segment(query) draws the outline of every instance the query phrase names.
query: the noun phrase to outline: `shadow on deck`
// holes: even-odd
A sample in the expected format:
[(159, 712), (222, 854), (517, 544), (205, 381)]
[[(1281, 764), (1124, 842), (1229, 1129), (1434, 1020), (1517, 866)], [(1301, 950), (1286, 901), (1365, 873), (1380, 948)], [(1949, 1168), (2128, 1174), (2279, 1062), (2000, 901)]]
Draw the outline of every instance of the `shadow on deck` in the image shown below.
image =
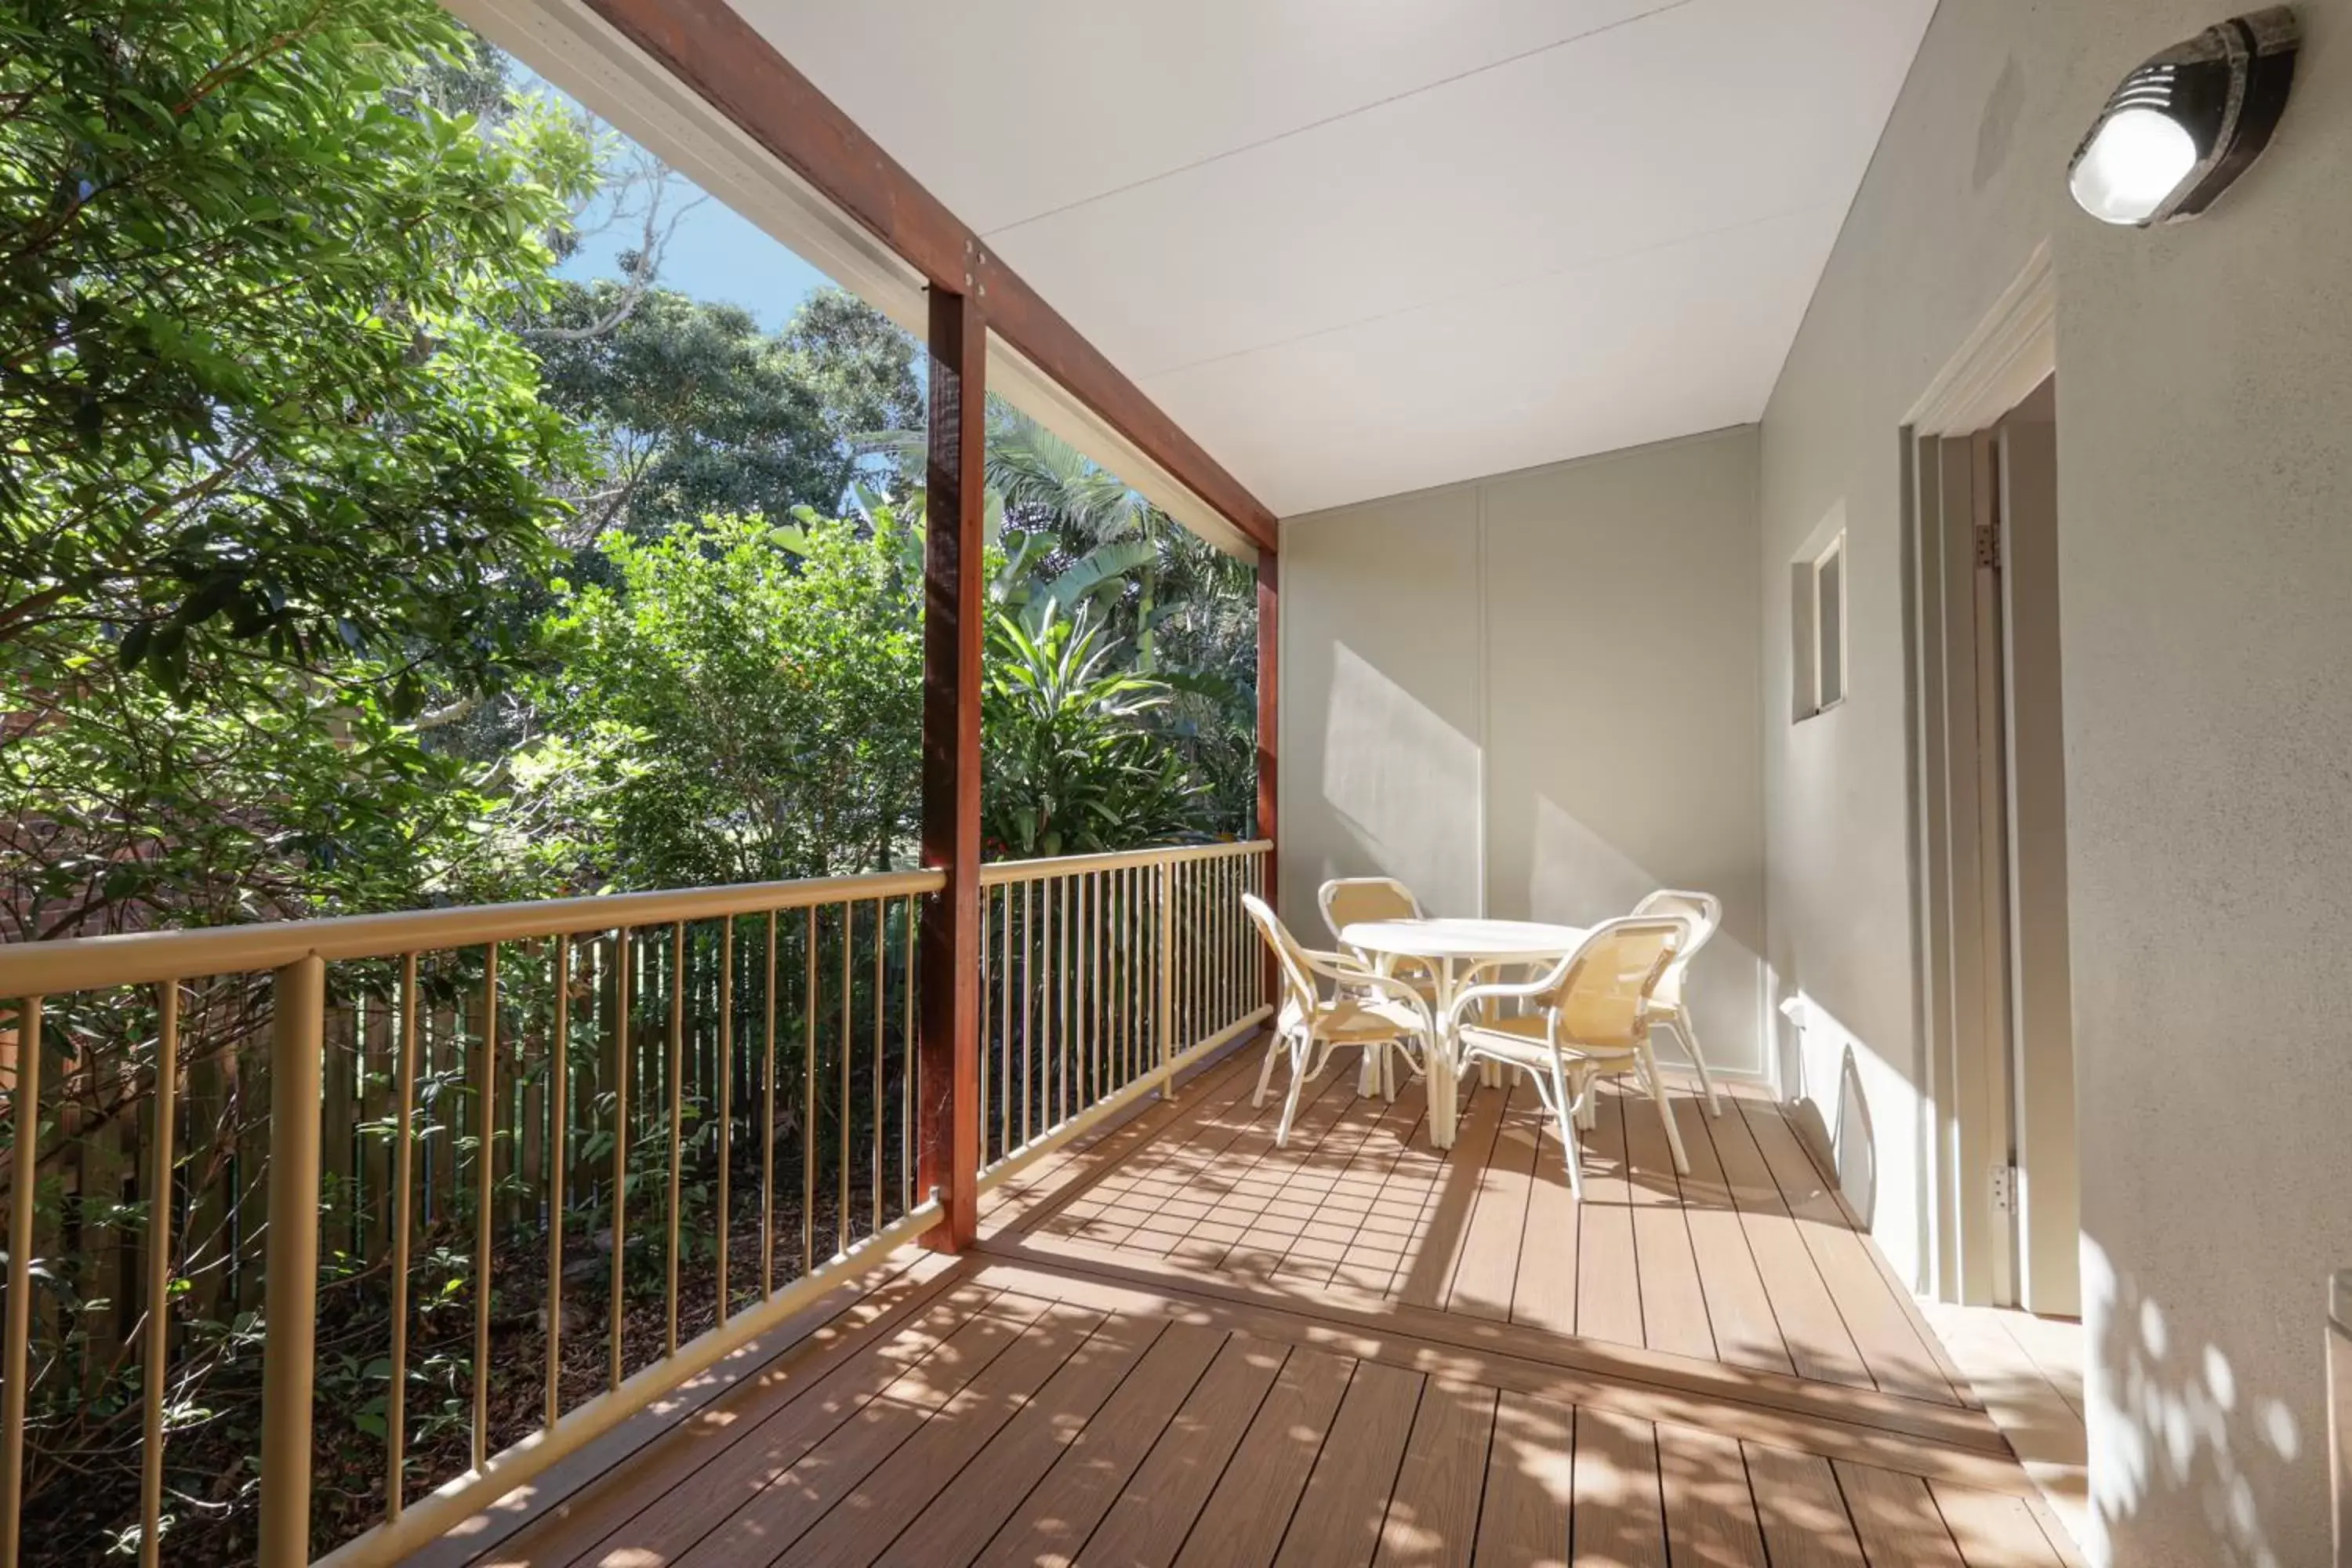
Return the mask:
[(1431, 1148), (1418, 1087), (1384, 1104), (1336, 1069), (1312, 1089), (1286, 1150), (1272, 1146), (1273, 1107), (1251, 1107), (1254, 1050), (1206, 1067), (1179, 1096), (1024, 1172), (992, 1194), (979, 1249), (957, 1258), (907, 1249), (711, 1375), (456, 1531), (418, 1560), (448, 1564), (1083, 1564), (1465, 1563), (2062, 1565), (2074, 1551), (1936, 1338), (1769, 1098), (1727, 1093), (1720, 1119), (1682, 1092), (1674, 1100), (1692, 1172), (1677, 1177), (1651, 1103), (1611, 1093), (1586, 1148), (1587, 1202), (1578, 1206), (1531, 1092), (1484, 1088), (1470, 1099), (1454, 1150)]

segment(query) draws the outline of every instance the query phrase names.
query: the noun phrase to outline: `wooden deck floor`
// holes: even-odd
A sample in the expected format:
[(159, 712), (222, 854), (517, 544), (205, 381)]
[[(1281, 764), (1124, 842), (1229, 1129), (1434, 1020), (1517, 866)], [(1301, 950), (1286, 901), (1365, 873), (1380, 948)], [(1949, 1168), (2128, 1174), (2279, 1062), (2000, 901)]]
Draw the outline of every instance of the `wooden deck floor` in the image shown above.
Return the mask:
[(957, 1259), (922, 1258), (716, 1399), (560, 1497), (511, 1500), (431, 1554), (486, 1565), (825, 1564), (1558, 1564), (2049, 1568), (2075, 1561), (2033, 1485), (1773, 1104), (1741, 1093), (1717, 1120), (1678, 1100), (1693, 1173), (1676, 1178), (1649, 1102), (1611, 1098), (1587, 1152), (1588, 1201), (1579, 1208), (1531, 1099), (1480, 1089), (1450, 1154), (1430, 1149), (1417, 1089), (1386, 1105), (1330, 1073), (1282, 1151), (1248, 1098), (1255, 1057), (1213, 1068), (1179, 1100), (1033, 1172), (997, 1206), (980, 1250)]

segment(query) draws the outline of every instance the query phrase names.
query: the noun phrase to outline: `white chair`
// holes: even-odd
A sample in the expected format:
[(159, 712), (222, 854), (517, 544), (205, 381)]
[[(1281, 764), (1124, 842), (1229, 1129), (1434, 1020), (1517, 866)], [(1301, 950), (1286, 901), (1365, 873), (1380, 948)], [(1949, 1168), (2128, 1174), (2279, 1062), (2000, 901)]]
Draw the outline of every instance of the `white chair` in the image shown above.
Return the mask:
[[(1638, 1074), (1659, 1109), (1678, 1173), (1688, 1173), (1687, 1161), (1650, 1046), (1651, 1002), (1661, 978), (1690, 937), (1690, 922), (1681, 915), (1626, 916), (1594, 926), (1580, 945), (1537, 981), (1475, 984), (1456, 994), (1452, 1007), (1458, 1075), (1466, 1079), (1471, 1063), (1482, 1061), (1528, 1071), (1560, 1132), (1572, 1188), (1580, 1202), (1583, 1193), (1578, 1125), (1591, 1125), (1591, 1086), (1598, 1078), (1630, 1069)], [(1533, 1011), (1503, 1017), (1486, 1004), (1511, 999), (1530, 1003)]]
[[(1418, 900), (1403, 883), (1383, 877), (1335, 879), (1323, 884), (1318, 897), (1327, 924), (1337, 942), (1348, 925), (1378, 921), (1415, 920), (1426, 918)], [(1387, 966), (1386, 972), (1408, 982), (1433, 1008), (1441, 989), (1435, 968), (1424, 959), (1397, 958)], [(1382, 967), (1370, 955), (1350, 949), (1350, 955), (1364, 968)]]
[[(1401, 882), (1383, 877), (1334, 879), (1324, 883), (1318, 892), (1318, 905), (1336, 942), (1346, 926), (1361, 922), (1423, 918), (1423, 911), (1413, 893)], [(1391, 972), (1405, 977), (1415, 961), (1402, 961)], [(1358, 952), (1357, 959), (1364, 967), (1374, 967), (1366, 955)], [(1434, 994), (1434, 976), (1430, 975), (1429, 995)], [(1421, 972), (1427, 974), (1427, 965), (1421, 964)]]
[[(1335, 941), (1339, 941), (1346, 926), (1362, 922), (1424, 918), (1417, 899), (1403, 883), (1385, 877), (1340, 878), (1324, 882), (1318, 892), (1318, 905)], [(1425, 961), (1400, 957), (1384, 964), (1371, 955), (1340, 942), (1341, 950), (1361, 968), (1384, 972), (1406, 982), (1428, 1004), (1434, 1007), (1440, 990), (1436, 971)], [(1392, 1058), (1383, 1053), (1381, 1091), (1392, 1100), (1397, 1088), (1389, 1068)], [(1395, 1054), (1404, 1056), (1412, 1070), (1420, 1071), (1422, 1066), (1409, 1050), (1401, 1049)], [(1366, 998), (1378, 1001), (1378, 993)]]
[(1689, 941), (1676, 952), (1656, 988), (1652, 1000), (1652, 1023), (1671, 1028), (1697, 1073), (1711, 1115), (1720, 1117), (1720, 1101), (1697, 1040), (1685, 998), (1688, 973), (1693, 961), (1721, 926), (1722, 902), (1711, 893), (1663, 889), (1643, 899), (1633, 910), (1634, 915), (1678, 915), (1688, 921), (1692, 928)]
[[(1392, 1050), (1411, 1050), (1412, 1042), (1433, 1039), (1435, 1031), (1427, 1003), (1405, 982), (1355, 964), (1343, 955), (1303, 949), (1263, 900), (1246, 893), (1241, 898), (1244, 910), (1278, 961), (1285, 990), (1253, 1099), (1253, 1105), (1263, 1106), (1276, 1059), (1287, 1053), (1292, 1072), (1275, 1142), (1285, 1147), (1305, 1082), (1320, 1075), (1333, 1049), (1357, 1047), (1374, 1058), (1375, 1080), (1386, 1087), (1394, 1081), (1386, 1058)], [(1339, 989), (1328, 999), (1320, 994), (1317, 975), (1334, 981)]]

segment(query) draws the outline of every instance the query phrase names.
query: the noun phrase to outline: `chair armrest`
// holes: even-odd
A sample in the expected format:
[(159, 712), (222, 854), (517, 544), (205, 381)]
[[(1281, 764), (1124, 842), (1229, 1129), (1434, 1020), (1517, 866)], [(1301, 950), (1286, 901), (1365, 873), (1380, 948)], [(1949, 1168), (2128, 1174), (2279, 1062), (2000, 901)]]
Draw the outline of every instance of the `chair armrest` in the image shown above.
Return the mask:
[(1515, 983), (1492, 983), (1472, 985), (1457, 993), (1452, 1001), (1448, 1016), (1449, 1026), (1458, 1027), (1466, 1011), (1487, 1001), (1527, 998), (1547, 994), (1560, 983), (1576, 956), (1572, 953), (1560, 958), (1546, 973), (1532, 981)]
[(1433, 1021), (1426, 1000), (1408, 983), (1400, 978), (1366, 968), (1340, 954), (1301, 950), (1312, 972), (1346, 985), (1366, 989), (1406, 1003), (1422, 1020), (1424, 1029), (1433, 1029)]

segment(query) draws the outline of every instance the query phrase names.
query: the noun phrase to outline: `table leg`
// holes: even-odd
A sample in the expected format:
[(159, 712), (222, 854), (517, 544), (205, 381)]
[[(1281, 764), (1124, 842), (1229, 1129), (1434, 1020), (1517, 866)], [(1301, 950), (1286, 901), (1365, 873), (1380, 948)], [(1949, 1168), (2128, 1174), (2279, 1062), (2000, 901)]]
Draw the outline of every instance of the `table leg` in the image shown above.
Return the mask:
[[(1383, 1090), (1386, 1066), (1390, 1052), (1384, 1049), (1377, 1052), (1368, 1049), (1360, 1052), (1359, 1076), (1359, 1094), (1368, 1098), (1381, 1095)], [(1394, 959), (1388, 955), (1376, 955), (1373, 960), (1374, 972), (1385, 975), (1391, 972)]]
[[(1502, 1066), (1497, 1062), (1489, 1060), (1482, 1064), (1482, 1080), (1487, 1088), (1499, 1088), (1502, 1081)], [(1517, 973), (1514, 974), (1512, 978), (1526, 978), (1523, 969)], [(1496, 966), (1504, 969), (1508, 966)]]
[(1453, 962), (1449, 960), (1437, 963), (1436, 1037), (1430, 1044), (1427, 1075), (1427, 1091), (1432, 1145), (1438, 1150), (1448, 1150), (1454, 1144), (1458, 1106), (1451, 1023), (1454, 973)]

